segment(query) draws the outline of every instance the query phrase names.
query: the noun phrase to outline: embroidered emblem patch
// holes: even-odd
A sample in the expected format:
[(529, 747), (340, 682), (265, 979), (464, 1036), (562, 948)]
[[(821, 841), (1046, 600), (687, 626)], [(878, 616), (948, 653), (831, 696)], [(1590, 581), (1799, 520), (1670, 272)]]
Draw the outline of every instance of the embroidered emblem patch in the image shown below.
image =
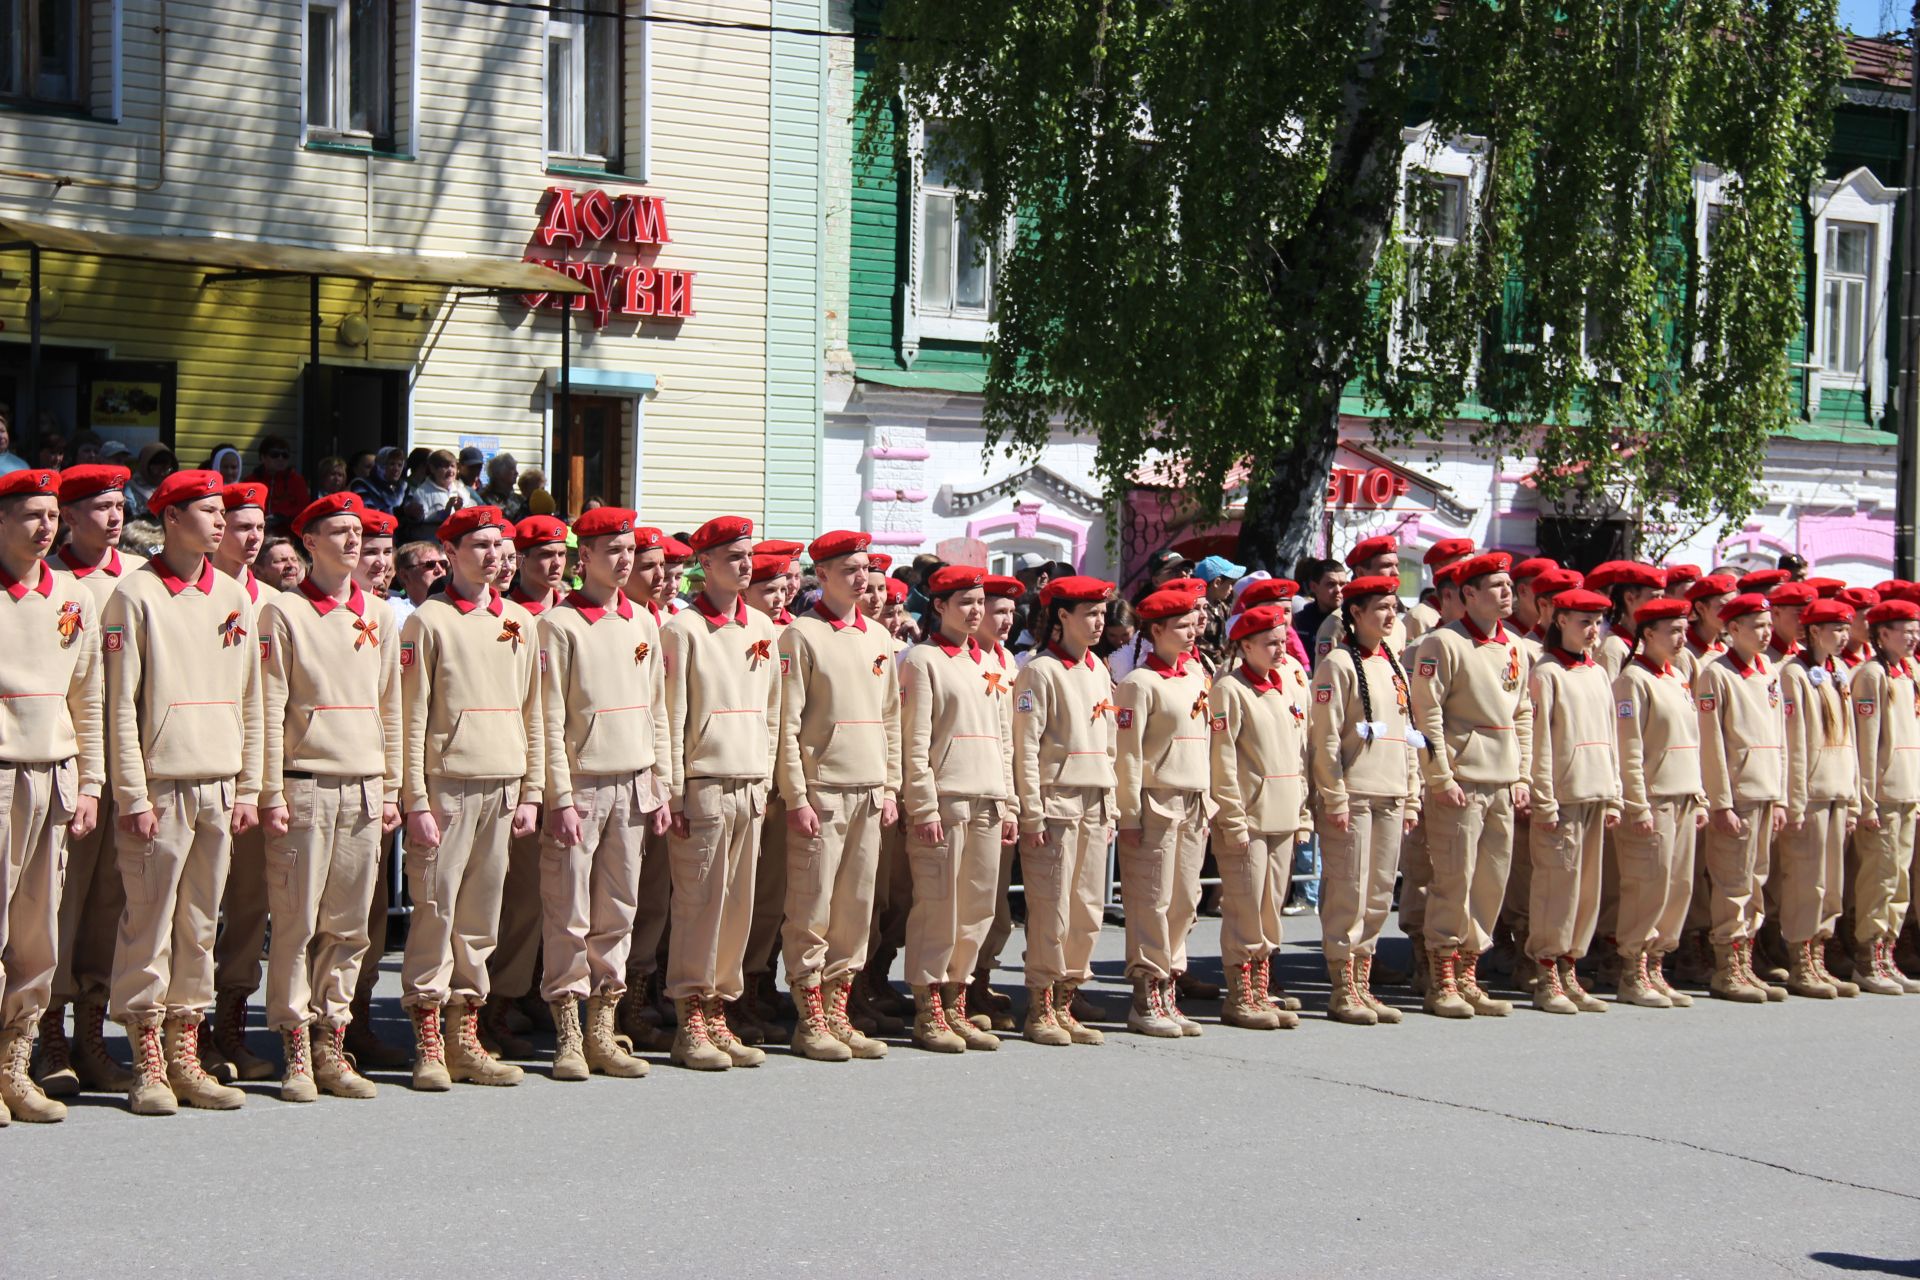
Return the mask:
[(1332, 691), (1330, 687), (1320, 687), (1315, 689), (1314, 701), (1318, 704), (1326, 705), (1330, 704)]
[(103, 639), (103, 648), (105, 652), (119, 652), (123, 650), (124, 634), (124, 626), (110, 625), (104, 628)]
[(1626, 719), (1634, 718), (1634, 704), (1630, 701), (1622, 701), (1617, 704), (1617, 713), (1619, 718)]
[(1123, 729), (1130, 729), (1134, 722), (1134, 712), (1130, 709), (1119, 709), (1116, 718), (1118, 726)]
[(1876, 710), (1876, 701), (1872, 699), (1862, 699), (1855, 702), (1856, 714), (1862, 717), (1872, 716)]
[(410, 668), (416, 663), (416, 643), (403, 641), (400, 650), (400, 665), (404, 668)]
[(1034, 708), (1034, 699), (1031, 691), (1022, 691), (1016, 700), (1016, 710), (1020, 712), (1032, 712)]
[(264, 663), (270, 659), (271, 649), (271, 639), (268, 637), (262, 637), (259, 641), (259, 654), (260, 660)]
[(1433, 678), (1437, 672), (1437, 659), (1424, 658), (1419, 662), (1418, 675), (1422, 678)]
[(1704, 695), (1697, 699), (1697, 709), (1704, 714), (1712, 714), (1717, 708), (1717, 697), (1713, 695)]
[(780, 672), (783, 677), (789, 676), (792, 671), (792, 662), (791, 655), (783, 652), (780, 657)]
[(1227, 725), (1227, 718), (1223, 715), (1217, 715), (1211, 718), (1210, 726), (1211, 730), (1217, 733), (1226, 731)]

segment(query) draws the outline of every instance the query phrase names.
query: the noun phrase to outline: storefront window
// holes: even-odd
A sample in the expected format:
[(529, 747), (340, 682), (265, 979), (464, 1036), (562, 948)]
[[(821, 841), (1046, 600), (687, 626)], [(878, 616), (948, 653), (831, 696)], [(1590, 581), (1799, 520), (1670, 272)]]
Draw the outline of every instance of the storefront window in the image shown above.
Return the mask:
[(393, 138), (393, 0), (316, 0), (308, 6), (307, 51), (307, 124), (309, 135), (391, 147)]
[(87, 23), (83, 20), (88, 0), (0, 0), (0, 98), (56, 106), (82, 106), (85, 102), (86, 37)]
[(550, 17), (547, 32), (547, 148), (552, 159), (618, 171), (622, 159), (621, 24), (617, 18), (597, 15), (570, 15)]

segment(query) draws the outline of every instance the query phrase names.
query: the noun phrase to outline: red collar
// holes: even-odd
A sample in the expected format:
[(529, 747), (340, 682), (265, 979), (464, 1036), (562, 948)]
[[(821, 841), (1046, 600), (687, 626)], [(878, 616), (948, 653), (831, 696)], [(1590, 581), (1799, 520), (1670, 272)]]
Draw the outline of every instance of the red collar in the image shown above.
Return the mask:
[(1149, 670), (1164, 677), (1172, 678), (1184, 675), (1191, 660), (1190, 653), (1182, 653), (1175, 663), (1170, 664), (1161, 659), (1156, 652), (1147, 655), (1144, 665)]
[(1053, 656), (1065, 667), (1071, 668), (1077, 665), (1081, 665), (1090, 670), (1096, 666), (1096, 662), (1090, 649), (1083, 652), (1082, 659), (1077, 660), (1069, 658), (1054, 642), (1049, 642), (1046, 651)]
[(634, 614), (631, 602), (622, 591), (617, 590), (611, 610), (607, 607), (596, 605), (581, 592), (576, 590), (567, 595), (565, 603), (573, 607), (592, 625), (612, 611), (622, 620), (630, 620)]
[(1718, 640), (1708, 642), (1700, 635), (1694, 625), (1690, 622), (1687, 629), (1687, 641), (1703, 653), (1715, 654), (1726, 651), (1724, 643)]
[(824, 599), (815, 603), (814, 613), (829, 624), (833, 631), (837, 633), (849, 627), (863, 634), (867, 629), (866, 622), (858, 607), (854, 608), (848, 618), (837, 618), (827, 608)]
[(355, 617), (364, 617), (364, 595), (359, 584), (350, 580), (351, 591), (349, 596), (344, 602), (322, 592), (308, 578), (303, 578), (298, 585), (298, 589), (312, 604), (319, 615), (325, 618), (334, 608), (344, 605)]
[(1633, 661), (1657, 677), (1670, 677), (1672, 673), (1671, 664), (1663, 664), (1658, 667), (1654, 666), (1646, 656), (1644, 652), (1634, 654)]
[(1855, 669), (1871, 655), (1866, 647), (1864, 646), (1857, 649), (1843, 649), (1838, 656), (1846, 665), (1849, 670)]
[[(465, 616), (481, 606), (479, 600), (469, 600), (460, 596), (449, 577), (445, 589), (445, 596), (461, 615)], [(499, 591), (490, 585), (485, 588), (487, 592), (486, 611), (496, 618), (503, 615), (503, 600)]]
[(257, 577), (251, 567), (247, 567), (244, 571), (244, 576), (241, 580), (252, 602), (257, 603), (259, 596), (259, 583)]
[(109, 547), (106, 555), (98, 565), (85, 565), (76, 558), (69, 543), (61, 547), (57, 553), (63, 565), (78, 578), (84, 578), (97, 571), (103, 570), (111, 577), (119, 577), (122, 572), (122, 560), (116, 548)]
[(1776, 632), (1769, 640), (1769, 650), (1783, 660), (1793, 657), (1800, 651), (1800, 645), (1783, 646), (1780, 635)]
[(1504, 644), (1508, 643), (1509, 638), (1503, 622), (1497, 621), (1494, 631), (1490, 635), (1479, 630), (1470, 616), (1463, 616), (1460, 620), (1461, 625), (1469, 636), (1478, 644), (1482, 645), (1491, 643)]
[(172, 596), (177, 596), (190, 584), (203, 595), (210, 595), (216, 572), (209, 558), (203, 557), (200, 571), (191, 584), (175, 575), (167, 565), (163, 555), (156, 555), (147, 562), (147, 566), (158, 575)]
[(770, 615), (775, 624), (781, 626), (787, 626), (792, 624), (794, 617), (791, 612), (784, 608), (778, 614)]
[(37, 584), (31, 587), (19, 580), (14, 579), (4, 568), (0, 568), (0, 588), (16, 602), (22, 601), (29, 592), (34, 592), (45, 598), (50, 598), (52, 590), (53, 572), (42, 559), (35, 562), (41, 572)]
[(1911, 659), (1901, 659), (1896, 662), (1890, 661), (1886, 663), (1886, 670), (1891, 678), (1910, 678), (1912, 674)]
[(530, 614), (537, 616), (557, 602), (556, 593), (548, 592), (539, 597), (529, 597), (523, 591), (517, 578), (506, 597), (527, 609)]
[(1279, 689), (1283, 686), (1281, 670), (1277, 665), (1264, 674), (1257, 674), (1249, 667), (1243, 665), (1239, 670), (1241, 675), (1258, 694)]
[(1727, 655), (1734, 670), (1743, 678), (1750, 678), (1756, 675), (1764, 675), (1768, 670), (1764, 654), (1756, 655), (1751, 667), (1747, 666), (1737, 653), (1729, 649)]
[(658, 625), (662, 617), (662, 613), (659, 607), (651, 598), (646, 601), (646, 606), (654, 622)]
[(730, 623), (744, 627), (748, 620), (747, 606), (743, 596), (736, 597), (735, 609), (731, 616), (723, 614), (703, 590), (692, 600), (692, 606), (713, 627), (721, 627)]
[[(954, 643), (942, 632), (936, 632), (932, 641), (949, 657), (957, 656), (962, 650), (962, 646)], [(977, 664), (982, 661), (982, 651), (977, 639), (969, 636), (965, 643), (965, 648), (968, 654)]]
[(1548, 652), (1563, 666), (1569, 669), (1595, 665), (1594, 660), (1590, 654), (1575, 655), (1555, 645), (1551, 645)]

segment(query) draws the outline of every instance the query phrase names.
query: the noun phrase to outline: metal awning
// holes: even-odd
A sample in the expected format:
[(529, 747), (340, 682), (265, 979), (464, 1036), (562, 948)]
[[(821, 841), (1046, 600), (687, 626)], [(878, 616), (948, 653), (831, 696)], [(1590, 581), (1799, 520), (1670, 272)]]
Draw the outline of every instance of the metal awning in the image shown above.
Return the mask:
[(299, 276), (470, 289), (504, 293), (590, 294), (589, 286), (541, 264), (481, 256), (390, 253), (371, 249), (341, 250), (209, 236), (151, 236), (91, 231), (7, 217), (0, 219), (0, 249), (38, 249), (42, 251), (214, 269), (236, 277)]

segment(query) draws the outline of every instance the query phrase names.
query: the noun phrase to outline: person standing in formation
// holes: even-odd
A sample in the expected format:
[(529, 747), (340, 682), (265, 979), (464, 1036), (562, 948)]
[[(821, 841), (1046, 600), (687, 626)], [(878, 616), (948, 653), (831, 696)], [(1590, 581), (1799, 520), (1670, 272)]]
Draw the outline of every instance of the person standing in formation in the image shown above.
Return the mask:
[[(1346, 556), (1346, 564), (1354, 579), (1383, 576), (1399, 578), (1399, 544), (1394, 537), (1382, 535), (1361, 539)], [(1340, 644), (1341, 611), (1336, 610), (1323, 621), (1316, 634), (1312, 661), (1315, 665)], [(1397, 652), (1404, 652), (1411, 641), (1396, 595), (1396, 617), (1385, 642)]]
[[(777, 772), (772, 776), (756, 861), (753, 902), (743, 962), (743, 994), (729, 1013), (734, 1034), (751, 1046), (765, 1042), (779, 1013), (774, 968), (778, 959), (787, 886), (789, 831), (789, 806)], [(792, 598), (795, 579), (793, 560), (805, 546), (785, 540), (764, 540), (754, 545), (752, 577), (744, 596), (747, 605), (771, 621), (778, 641), (794, 619), (787, 607)]]
[[(812, 610), (787, 626), (779, 638), (781, 728), (776, 771), (786, 807), (788, 865), (784, 909), (785, 966), (796, 1016), (792, 1052), (818, 1062), (883, 1058), (887, 1047), (854, 1028), (846, 1013), (851, 986), (867, 961), (882, 829), (896, 824), (901, 786), (901, 703), (894, 645), (858, 608), (867, 587), (868, 534), (852, 531), (825, 533), (808, 548), (823, 594)], [(968, 1047), (985, 1047), (986, 1033), (975, 1031)], [(957, 983), (952, 1000), (963, 1010)]]
[(313, 1101), (321, 1091), (343, 1098), (372, 1099), (377, 1088), (356, 1071), (344, 1045), (352, 1001), (369, 944), (366, 928), (385, 837), (398, 829), (402, 762), (400, 669), (390, 610), (351, 579), (362, 546), (361, 498), (344, 490), (311, 503), (292, 522), (313, 567), (296, 591), (274, 595), (260, 608), (259, 629), (265, 723), (286, 729), (266, 735), (261, 810), (271, 868), (267, 884), (272, 931), (267, 976), (268, 1025), (282, 1036), (285, 1061), (281, 1097), (292, 1102)]
[(1352, 580), (1342, 591), (1347, 640), (1315, 668), (1309, 726), (1309, 758), (1317, 824), (1323, 848), (1322, 936), (1330, 983), (1328, 1018), (1355, 1026), (1400, 1023), (1402, 1014), (1373, 995), (1370, 985), (1373, 958), (1392, 900), (1402, 841), (1421, 821), (1417, 752), (1424, 741), (1411, 723), (1410, 687), (1399, 657), (1384, 642), (1394, 614), (1397, 578), (1377, 577)]
[[(1532, 869), (1530, 811), (1516, 807), (1513, 820), (1514, 836), (1509, 876), (1497, 927), (1506, 932), (1511, 960), (1511, 985), (1520, 992), (1531, 994), (1544, 974), (1529, 953), (1526, 943), (1531, 931), (1531, 895)], [(1584, 576), (1573, 570), (1551, 567), (1530, 569), (1524, 589), (1516, 577), (1514, 618), (1531, 617), (1530, 629), (1516, 632), (1528, 678), (1554, 634), (1555, 604), (1560, 594), (1584, 588)], [(1552, 565), (1552, 561), (1532, 561), (1522, 565)], [(1523, 612), (1520, 604), (1524, 595), (1529, 607)], [(1524, 763), (1530, 774), (1531, 760)]]
[(1436, 602), (1419, 601), (1406, 611), (1404, 621), (1407, 643), (1411, 643), (1427, 632), (1446, 622), (1437, 605), (1439, 582), (1442, 571), (1471, 557), (1476, 549), (1474, 542), (1466, 538), (1448, 538), (1436, 541), (1425, 553), (1422, 562), (1432, 580)]
[[(977, 958), (965, 1002), (973, 1021), (986, 1020), (986, 1031), (1014, 1031), (1018, 1025), (1012, 1015), (1012, 1000), (992, 987), (991, 976), (1012, 933), (1011, 887), (1013, 866), (1018, 846), (1016, 841), (1001, 846), (994, 918)], [(985, 581), (985, 608), (975, 637), (983, 649), (985, 663), (996, 663), (1010, 685), (1018, 675), (1018, 665), (1007, 646), (1019, 613), (1019, 602), (1027, 588), (1017, 576), (989, 575)], [(903, 904), (899, 914), (903, 921), (906, 909)]]
[(1618, 676), (1633, 651), (1633, 617), (1640, 606), (1665, 593), (1666, 573), (1658, 567), (1631, 561), (1609, 561), (1597, 566), (1584, 576), (1583, 589), (1596, 593), (1605, 593), (1608, 603), (1605, 613), (1606, 632), (1594, 648), (1593, 659), (1603, 668), (1609, 683)]
[[(413, 903), (402, 973), (402, 1003), (413, 1025), (416, 1043), (413, 1088), (429, 1092), (447, 1091), (455, 1081), (487, 1085), (517, 1085), (523, 1072), (492, 1057), (479, 1042), (478, 1019), (491, 991), (487, 962), (495, 946), (511, 838), (525, 838), (536, 830), (542, 796), (544, 742), (533, 618), (492, 586), (507, 524), (496, 508), (480, 506), (455, 510), (436, 529), (451, 568), (444, 592), (430, 597), (405, 622), (400, 641), (405, 739), (404, 800), (408, 889)], [(453, 1032), (442, 1038), (442, 1008)]]
[(1904, 974), (1892, 956), (1896, 938), (1911, 901), (1910, 865), (1920, 822), (1920, 690), (1913, 667), (1916, 641), (1920, 641), (1920, 607), (1906, 600), (1884, 600), (1868, 612), (1873, 655), (1854, 670), (1848, 686), (1855, 714), (1863, 815), (1855, 835), (1853, 876), (1854, 980), (1869, 994), (1896, 995), (1920, 991), (1920, 983)]

